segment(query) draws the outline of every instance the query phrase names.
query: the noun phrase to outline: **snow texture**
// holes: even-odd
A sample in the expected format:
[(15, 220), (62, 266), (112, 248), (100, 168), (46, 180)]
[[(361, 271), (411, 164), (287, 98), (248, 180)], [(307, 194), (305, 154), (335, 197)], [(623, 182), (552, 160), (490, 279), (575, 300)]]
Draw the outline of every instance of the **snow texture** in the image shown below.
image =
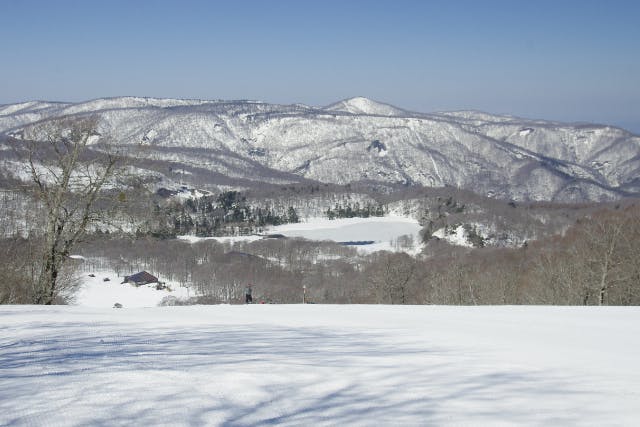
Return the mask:
[(427, 425), (560, 426), (635, 426), (640, 418), (640, 371), (636, 368), (640, 355), (640, 312), (637, 308), (529, 307), (348, 306), (299, 305), (253, 305), (245, 306), (203, 306), (136, 309), (101, 309), (73, 307), (0, 306), (0, 425), (23, 426), (180, 425), (245, 426), (270, 425), (297, 426), (422, 426)]

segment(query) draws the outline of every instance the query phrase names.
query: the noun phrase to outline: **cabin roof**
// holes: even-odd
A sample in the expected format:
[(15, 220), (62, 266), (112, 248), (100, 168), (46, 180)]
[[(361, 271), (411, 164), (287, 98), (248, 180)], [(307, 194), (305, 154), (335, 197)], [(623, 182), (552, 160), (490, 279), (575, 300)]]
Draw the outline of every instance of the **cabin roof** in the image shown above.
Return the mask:
[(146, 271), (143, 271), (129, 276), (125, 276), (125, 282), (144, 283), (150, 283), (157, 282), (158, 278), (152, 275)]

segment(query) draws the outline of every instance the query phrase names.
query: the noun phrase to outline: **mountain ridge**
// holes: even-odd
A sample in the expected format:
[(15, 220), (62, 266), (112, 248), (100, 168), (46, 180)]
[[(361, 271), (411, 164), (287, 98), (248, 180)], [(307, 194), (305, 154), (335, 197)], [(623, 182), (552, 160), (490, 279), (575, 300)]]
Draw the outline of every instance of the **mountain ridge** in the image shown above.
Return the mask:
[(467, 189), (489, 197), (519, 200), (609, 200), (640, 193), (640, 138), (630, 132), (612, 126), (525, 119), (468, 110), (433, 113), (413, 112), (362, 97), (353, 97), (320, 108), (298, 104), (272, 104), (262, 101), (188, 100), (140, 97), (97, 98), (77, 103), (57, 103), (38, 101), (0, 106), (0, 135), (17, 139), (39, 139), (39, 123), (63, 115), (97, 115), (99, 133), (118, 145), (145, 145), (144, 156), (148, 162), (156, 162), (155, 171), (169, 177), (160, 164), (183, 164), (198, 171), (199, 175), (216, 174), (251, 180), (308, 181), (344, 184), (370, 181), (388, 185), (451, 186)]

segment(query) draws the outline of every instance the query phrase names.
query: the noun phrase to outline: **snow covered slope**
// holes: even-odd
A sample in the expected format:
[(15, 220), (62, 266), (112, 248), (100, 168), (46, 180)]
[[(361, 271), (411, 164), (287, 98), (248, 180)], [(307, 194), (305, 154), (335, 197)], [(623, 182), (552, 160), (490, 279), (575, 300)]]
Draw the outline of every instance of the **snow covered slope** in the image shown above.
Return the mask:
[(178, 169), (200, 185), (224, 180), (273, 183), (318, 182), (338, 183), (373, 182), (398, 185), (452, 186), (471, 190), (482, 195), (519, 200), (590, 200), (613, 199), (628, 194), (640, 194), (640, 138), (621, 129), (595, 125), (575, 125), (494, 115), (470, 111), (430, 114), (415, 113), (359, 97), (345, 100), (324, 108), (317, 108), (300, 105), (277, 105), (254, 101), (224, 101), (180, 100), (124, 97), (95, 100), (76, 104), (61, 104), (37, 102), (0, 107), (0, 133), (18, 138), (39, 138), (37, 121), (61, 115), (95, 114), (100, 117), (99, 132), (113, 144), (146, 146), (138, 155), (146, 158), (145, 166), (170, 178)]
[(255, 426), (260, 425), (307, 426), (461, 426), (635, 426), (640, 418), (640, 371), (636, 368), (640, 355), (640, 310), (632, 307), (494, 307), (255, 305), (247, 306), (204, 306), (133, 309), (94, 309), (74, 307), (0, 306), (0, 425), (22, 426), (165, 425)]
[(181, 287), (178, 283), (164, 283), (169, 287), (162, 289), (156, 289), (156, 284), (136, 286), (130, 284), (122, 283), (123, 278), (118, 276), (114, 271), (96, 271), (91, 274), (92, 278), (84, 272), (80, 277), (80, 287), (74, 297), (73, 304), (82, 307), (105, 308), (112, 308), (117, 302), (127, 308), (156, 307), (167, 297), (172, 297), (185, 300), (194, 295), (188, 288)]
[(329, 105), (323, 109), (327, 111), (338, 112), (345, 112), (350, 114), (392, 116), (402, 116), (407, 114), (409, 112), (387, 104), (378, 102), (362, 97), (354, 97)]

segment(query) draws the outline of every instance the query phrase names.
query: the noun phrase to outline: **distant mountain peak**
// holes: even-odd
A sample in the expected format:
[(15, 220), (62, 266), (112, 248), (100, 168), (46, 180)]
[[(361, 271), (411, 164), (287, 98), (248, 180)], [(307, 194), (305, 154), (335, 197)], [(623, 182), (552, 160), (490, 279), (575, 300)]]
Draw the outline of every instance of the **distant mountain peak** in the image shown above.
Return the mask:
[(324, 110), (330, 111), (343, 112), (354, 114), (356, 114), (390, 116), (399, 116), (406, 115), (406, 111), (388, 104), (380, 102), (364, 97), (358, 96), (339, 101), (324, 108)]

